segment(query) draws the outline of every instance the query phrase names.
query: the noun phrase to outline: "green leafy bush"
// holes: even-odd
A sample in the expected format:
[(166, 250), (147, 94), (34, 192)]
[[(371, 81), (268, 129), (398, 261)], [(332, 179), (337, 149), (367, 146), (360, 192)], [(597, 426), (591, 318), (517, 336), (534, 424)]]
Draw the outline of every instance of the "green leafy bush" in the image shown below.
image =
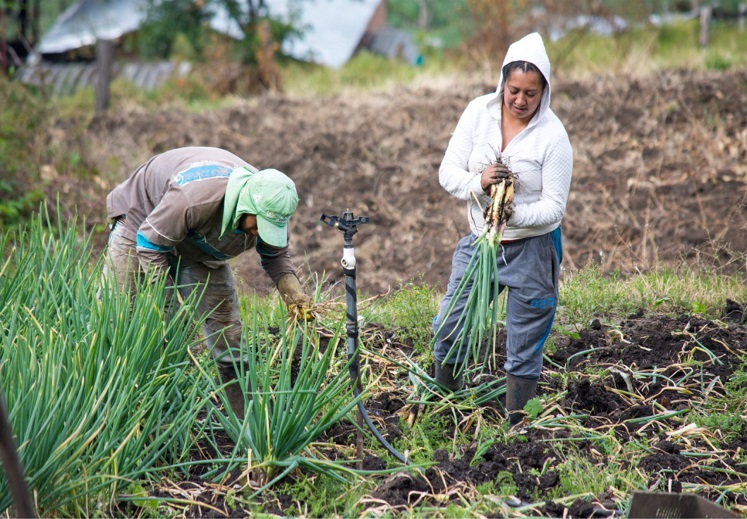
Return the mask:
[(39, 171), (39, 157), (42, 150), (43, 127), (45, 120), (45, 102), (24, 85), (0, 76), (0, 119), (0, 196), (0, 227), (17, 224), (29, 216), (43, 196), (40, 186), (41, 178)]

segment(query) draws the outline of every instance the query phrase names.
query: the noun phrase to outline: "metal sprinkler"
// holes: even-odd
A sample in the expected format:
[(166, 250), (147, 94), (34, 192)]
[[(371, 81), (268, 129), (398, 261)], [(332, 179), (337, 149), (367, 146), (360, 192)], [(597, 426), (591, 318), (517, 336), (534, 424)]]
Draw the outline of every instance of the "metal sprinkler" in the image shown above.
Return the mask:
[[(346, 301), (347, 305), (346, 324), (347, 342), (348, 346), (347, 350), (349, 365), (349, 371), (355, 397), (360, 396), (361, 388), (358, 346), (359, 328), (357, 310), (356, 271), (356, 261), (353, 243), (353, 237), (358, 230), (358, 225), (369, 223), (369, 218), (365, 216), (354, 217), (352, 211), (346, 210), (339, 216), (329, 216), (323, 213), (320, 220), (331, 226), (337, 228), (344, 233), (344, 241), (343, 256), (341, 262), (346, 280)], [(408, 460), (385, 440), (371, 420), (361, 400), (358, 400), (358, 421), (363, 420), (381, 445), (404, 464), (408, 464)], [(358, 447), (358, 455), (362, 458), (362, 445), (359, 440)]]

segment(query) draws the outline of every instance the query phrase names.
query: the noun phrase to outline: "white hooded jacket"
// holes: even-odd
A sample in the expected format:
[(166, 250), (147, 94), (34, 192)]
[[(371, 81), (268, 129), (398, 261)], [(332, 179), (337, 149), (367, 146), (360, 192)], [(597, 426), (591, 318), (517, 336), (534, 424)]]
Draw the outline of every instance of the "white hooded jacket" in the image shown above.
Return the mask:
[(439, 183), (452, 195), (467, 201), (469, 223), (472, 233), (479, 236), (484, 226), (484, 219), (480, 207), (485, 208), (490, 202), (490, 197), (483, 192), (480, 184), (481, 172), (500, 155), (517, 177), (515, 188), (514, 211), (503, 233), (503, 240), (514, 240), (547, 234), (558, 227), (564, 214), (572, 177), (573, 153), (567, 133), (562, 123), (550, 108), (551, 91), (550, 84), (550, 64), (541, 36), (537, 33), (533, 33), (510, 45), (502, 66), (515, 61), (527, 61), (537, 66), (547, 81), (538, 110), (527, 126), (504, 148), (502, 141), (501, 116), (504, 82), (501, 72), (496, 93), (478, 97), (471, 101), (460, 118), (450, 140), (439, 171)]

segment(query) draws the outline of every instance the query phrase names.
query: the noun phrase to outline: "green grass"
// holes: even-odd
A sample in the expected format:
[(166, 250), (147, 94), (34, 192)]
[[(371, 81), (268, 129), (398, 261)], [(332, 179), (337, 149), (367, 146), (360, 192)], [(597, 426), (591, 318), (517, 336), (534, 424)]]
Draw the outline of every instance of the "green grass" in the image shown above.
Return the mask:
[(617, 272), (603, 275), (598, 266), (590, 265), (577, 271), (563, 274), (561, 282), (558, 317), (563, 326), (576, 325), (585, 326), (594, 318), (604, 319), (613, 316), (623, 316), (642, 311), (647, 314), (656, 313), (673, 315), (684, 312), (692, 312), (707, 318), (716, 319), (722, 316), (726, 298), (739, 302), (747, 300), (747, 286), (739, 276), (728, 276), (707, 268), (697, 268), (685, 266), (659, 268), (627, 275)]
[(45, 115), (48, 105), (45, 100), (37, 96), (31, 91), (8, 81), (0, 76), (0, 104), (3, 108), (0, 112), (0, 175), (0, 231), (11, 225), (16, 225), (28, 219), (34, 209), (44, 196), (43, 190), (44, 182), (41, 173), (41, 164), (45, 163), (44, 154), (41, 153), (45, 121)]
[(345, 484), (324, 474), (311, 477), (301, 476), (298, 481), (292, 484), (285, 483), (278, 486), (277, 491), (295, 497), (296, 501), (284, 515), (292, 517), (349, 517), (357, 515), (357, 503), (362, 495), (373, 490), (375, 485), (370, 481), (362, 480), (352, 486)]
[(699, 20), (691, 20), (658, 27), (648, 26), (631, 28), (612, 37), (599, 36), (585, 31), (575, 31), (554, 42), (546, 43), (554, 72), (568, 78), (582, 78), (602, 74), (619, 73), (632, 74), (638, 76), (664, 69), (721, 70), (743, 67), (747, 64), (747, 39), (738, 30), (735, 23), (714, 22), (711, 28), (709, 46), (703, 50), (699, 43)]
[(432, 287), (421, 281), (417, 283), (411, 282), (399, 286), (398, 289), (388, 294), (383, 298), (376, 301), (371, 307), (360, 312), (369, 321), (374, 321), (383, 325), (388, 329), (397, 330), (397, 341), (411, 344), (418, 353), (427, 353), (433, 332), (431, 323), (438, 310), (440, 297)]
[(640, 474), (636, 473), (634, 465), (626, 463), (602, 467), (600, 463), (593, 463), (584, 453), (579, 453), (569, 458), (558, 467), (561, 482), (554, 494), (557, 499), (561, 499), (567, 496), (584, 494), (586, 493), (590, 496), (603, 494), (610, 489), (615, 489), (622, 494), (626, 494), (645, 486), (645, 482)]
[(723, 442), (727, 443), (737, 440), (747, 432), (747, 425), (744, 414), (747, 407), (747, 372), (745, 368), (747, 364), (747, 358), (743, 358), (743, 369), (734, 373), (725, 383), (726, 392), (724, 396), (709, 399), (706, 406), (696, 410), (695, 423), (706, 428), (720, 430), (723, 436)]
[(364, 51), (357, 54), (347, 63), (339, 69), (333, 69), (305, 63), (290, 63), (282, 69), (281, 73), (284, 90), (291, 94), (303, 96), (326, 96), (335, 94), (345, 90), (371, 90), (397, 84), (409, 83), (420, 73), (419, 69), (398, 60), (391, 60)]

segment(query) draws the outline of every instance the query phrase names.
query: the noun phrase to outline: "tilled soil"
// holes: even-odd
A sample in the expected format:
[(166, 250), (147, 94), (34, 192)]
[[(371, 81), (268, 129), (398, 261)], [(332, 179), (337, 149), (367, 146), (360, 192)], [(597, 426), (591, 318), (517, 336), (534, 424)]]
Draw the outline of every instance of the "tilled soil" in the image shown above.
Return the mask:
[[(317, 98), (270, 95), (202, 113), (167, 107), (155, 111), (126, 106), (95, 117), (81, 134), (64, 122), (48, 130), (50, 145), (74, 152), (98, 175), (94, 181), (73, 179), (49, 171), (51, 192), (60, 191), (62, 212), (86, 214), (88, 225), (103, 223), (105, 193), (150, 155), (178, 146), (198, 145), (226, 147), (260, 168), (275, 167), (288, 173), (297, 183), (301, 201), (293, 222), (292, 253), (304, 279), (324, 273), (329, 282), (340, 281), (343, 236), (319, 218), (348, 211), (371, 218), (355, 236), (359, 292), (378, 295), (410, 281), (445, 287), (453, 246), (468, 229), (465, 204), (450, 197), (438, 184), (438, 170), (449, 136), (469, 99), (495, 89), (489, 82), (466, 79)], [(726, 302), (722, 320), (706, 321), (693, 314), (676, 319), (641, 312), (616, 323), (595, 322), (576, 336), (557, 337), (539, 385), (545, 409), (505, 443), (459, 445), (455, 452), (436, 451), (433, 466), (423, 471), (379, 477), (364, 505), (374, 514), (481, 500), (474, 486), (489, 482), (514, 485), (514, 502), (495, 500), (495, 514), (523, 514), (556, 517), (611, 516), (625, 507), (627, 497), (605, 492), (568, 501), (556, 498), (567, 475), (559, 468), (566, 457), (583, 452), (590, 468), (616, 463), (621, 444), (634, 441), (646, 445), (651, 454), (618, 469), (644, 475), (649, 489), (657, 491), (691, 491), (724, 504), (747, 507), (744, 492), (729, 491), (747, 485), (745, 458), (747, 431), (724, 438), (710, 438), (697, 428), (684, 429), (678, 412), (705, 403), (709, 394), (723, 395), (747, 348), (746, 302)], [(747, 232), (747, 70), (720, 72), (667, 71), (643, 78), (603, 77), (582, 81), (557, 80), (554, 84), (552, 107), (566, 125), (574, 148), (574, 178), (563, 225), (565, 270), (596, 262), (606, 271), (644, 269), (657, 265), (689, 263), (744, 277)], [(403, 418), (412, 389), (403, 372), (365, 404), (388, 441), (410, 432)], [(188, 508), (188, 516), (252, 515), (225, 498), (225, 489), (196, 480), (177, 484), (177, 492), (206, 505)], [(272, 288), (253, 253), (235, 260), (242, 289), (268, 293)], [(267, 513), (294, 515), (303, 503), (276, 490), (268, 494), (264, 508)], [(577, 437), (553, 421), (558, 415), (573, 421), (582, 432), (607, 437), (606, 443)], [(348, 446), (356, 430), (343, 422), (327, 433), (330, 442)], [(500, 401), (475, 410), (486, 424), (502, 422)], [(445, 421), (445, 435), (470, 435), (476, 423)], [(381, 469), (391, 461), (367, 453), (364, 468)], [(396, 330), (386, 332), (390, 348), (407, 353), (413, 346), (397, 343)], [(426, 405), (419, 419), (441, 419)], [(380, 332), (365, 347), (380, 348)], [(103, 247), (106, 233), (98, 233), (95, 240)], [(487, 377), (504, 376), (497, 367)]]
[[(548, 357), (539, 390), (544, 409), (511, 432), (504, 443), (481, 444), (475, 439), (452, 450), (440, 449), (433, 453), (432, 465), (425, 469), (370, 477), (375, 483), (373, 490), (359, 501), (369, 514), (394, 514), (444, 508), (451, 502), (459, 506), (481, 503), (499, 516), (521, 517), (528, 516), (579, 518), (622, 516), (631, 497), (611, 490), (566, 500), (562, 490), (579, 478), (562, 464), (570, 457), (580, 457), (587, 463), (586, 470), (604, 472), (615, 466), (623, 479), (628, 472), (641, 476), (649, 492), (690, 492), (747, 514), (745, 451), (747, 447), (747, 426), (728, 436), (713, 436), (680, 417), (690, 408), (706, 405), (709, 397), (725, 395), (747, 352), (747, 304), (727, 300), (722, 318), (711, 322), (696, 315), (646, 317), (635, 313), (616, 323), (595, 322), (574, 337), (559, 337)], [(382, 391), (374, 390), (364, 405), (382, 435), (390, 444), (414, 431), (405, 420), (413, 390), (406, 373), (395, 371), (377, 356), (364, 357), (374, 373), (397, 373), (381, 381)], [(447, 408), (422, 406), (417, 420), (439, 422), (445, 438), (476, 436), (476, 427), (502, 427), (502, 397), (479, 408), (452, 414)], [(192, 506), (187, 516), (249, 516), (251, 512), (224, 501), (225, 488), (212, 491), (200, 482), (199, 500), (214, 507)], [(340, 422), (319, 439), (328, 443), (322, 454), (332, 459), (345, 460), (357, 438), (353, 423)], [(397, 353), (412, 354), (412, 345), (398, 342), (396, 330), (384, 330), (369, 324), (363, 331), (365, 347), (374, 352), (386, 347), (389, 357), (401, 361)], [(262, 494), (264, 512), (281, 516), (296, 515), (305, 507), (302, 499), (276, 489)], [(386, 453), (383, 459), (366, 448), (361, 468), (378, 471), (397, 462)], [(487, 368), (478, 381), (485, 383), (503, 376), (501, 352), (505, 339), (499, 337), (498, 368)], [(632, 460), (625, 457), (625, 445), (634, 442), (649, 452)], [(510, 497), (498, 491), (509, 483), (516, 490)], [(476, 486), (493, 483), (495, 497)], [(745, 401), (724, 413), (744, 413)], [(744, 375), (736, 387), (744, 391)], [(467, 385), (478, 386), (475, 378)]]
[[(459, 77), (371, 93), (349, 93), (326, 97), (305, 98), (273, 95), (230, 102), (227, 107), (199, 113), (168, 107), (156, 111), (122, 106), (94, 117), (81, 136), (66, 120), (49, 130), (50, 145), (78, 155), (98, 175), (95, 182), (56, 177), (49, 190), (62, 192), (63, 211), (77, 207), (91, 225), (103, 221), (105, 192), (151, 155), (178, 146), (199, 145), (225, 147), (260, 168), (276, 167), (296, 180), (301, 201), (293, 222), (292, 253), (303, 277), (324, 272), (330, 281), (341, 278), (342, 234), (319, 220), (322, 215), (339, 216), (346, 210), (371, 219), (355, 236), (359, 291), (376, 295), (411, 280), (446, 287), (454, 245), (468, 230), (465, 204), (449, 195), (438, 183), (438, 168), (455, 124), (470, 98), (495, 90), (495, 85)], [(566, 125), (574, 150), (573, 182), (564, 220), (564, 268), (573, 269), (594, 261), (605, 270), (629, 270), (684, 262), (744, 273), (747, 242), (747, 69), (724, 72), (667, 71), (642, 78), (608, 76), (582, 81), (557, 80), (553, 84), (552, 107)], [(246, 254), (235, 262), (247, 289), (272, 290), (254, 254)], [(105, 233), (96, 235), (103, 247)]]

